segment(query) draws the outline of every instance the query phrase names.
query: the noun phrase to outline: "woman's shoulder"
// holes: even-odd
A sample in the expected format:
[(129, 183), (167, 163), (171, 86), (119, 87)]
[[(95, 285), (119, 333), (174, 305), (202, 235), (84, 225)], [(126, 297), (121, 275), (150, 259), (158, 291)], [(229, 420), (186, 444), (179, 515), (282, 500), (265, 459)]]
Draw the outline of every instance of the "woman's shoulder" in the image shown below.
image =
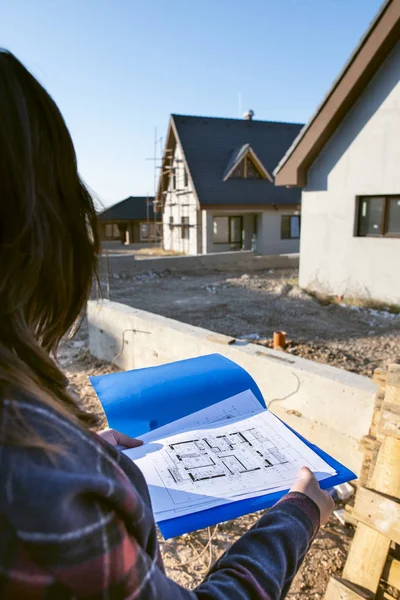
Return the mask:
[[(103, 517), (111, 510), (119, 510), (121, 506), (139, 507), (145, 499), (141, 493), (141, 475), (133, 464), (130, 473), (118, 451), (102, 440), (95, 434), (85, 430), (51, 407), (37, 401), (22, 400), (18, 404), (18, 413), (29, 433), (34, 432), (42, 442), (42, 446), (32, 447), (9, 445), (2, 446), (0, 457), (0, 479), (4, 485), (0, 486), (0, 511), (12, 524), (15, 531), (30, 532), (34, 526), (35, 531), (50, 532), (54, 535), (87, 527), (88, 523), (98, 522), (98, 506), (102, 506)], [(5, 401), (3, 407), (7, 414), (3, 424), (13, 414), (12, 403)]]
[(16, 399), (3, 399), (1, 413), (1, 427), (4, 432), (10, 431), (14, 428), (19, 431), (18, 441), (6, 443), (2, 448), (4, 466), (18, 459), (22, 464), (61, 469), (69, 469), (73, 466), (79, 469), (83, 469), (90, 464), (95, 456), (104, 451), (96, 436), (79, 425), (69, 414), (33, 397), (22, 396)]

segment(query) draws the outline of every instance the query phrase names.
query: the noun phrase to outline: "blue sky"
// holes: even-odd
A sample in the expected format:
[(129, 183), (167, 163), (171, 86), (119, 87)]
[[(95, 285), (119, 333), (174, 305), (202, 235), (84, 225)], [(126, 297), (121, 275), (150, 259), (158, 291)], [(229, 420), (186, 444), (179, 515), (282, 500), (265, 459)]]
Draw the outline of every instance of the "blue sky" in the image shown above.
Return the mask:
[(316, 108), (381, 5), (380, 0), (0, 0), (0, 44), (15, 53), (50, 92), (62, 111), (74, 140), (81, 174), (103, 204), (108, 205), (131, 195), (153, 194), (154, 188), (154, 165), (145, 159), (154, 156), (154, 131), (157, 126), (158, 136), (165, 138), (170, 112), (236, 118), (239, 114), (239, 92), (241, 99), (241, 113), (252, 107), (258, 119), (305, 122)]

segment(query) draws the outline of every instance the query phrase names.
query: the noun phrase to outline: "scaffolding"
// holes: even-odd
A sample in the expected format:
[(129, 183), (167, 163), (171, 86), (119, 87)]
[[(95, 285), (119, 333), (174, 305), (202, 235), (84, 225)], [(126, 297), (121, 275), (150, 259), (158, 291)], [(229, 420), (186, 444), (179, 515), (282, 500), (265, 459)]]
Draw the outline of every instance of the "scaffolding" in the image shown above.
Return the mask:
[[(186, 235), (190, 236), (190, 229), (198, 229), (197, 224), (186, 223), (184, 219), (189, 217), (185, 210), (182, 216), (182, 209), (186, 208), (190, 206), (190, 202), (170, 202), (169, 207), (177, 207), (177, 222), (167, 224), (163, 222), (164, 207), (167, 201), (168, 193), (172, 193), (176, 196), (183, 196), (189, 194), (189, 188), (187, 185), (183, 187), (177, 187), (177, 165), (184, 163), (184, 160), (175, 156), (176, 143), (171, 147), (167, 147), (168, 140), (166, 140), (165, 148), (163, 148), (163, 138), (157, 138), (157, 130), (155, 127), (154, 144), (154, 156), (148, 159), (154, 162), (154, 192), (153, 219), (151, 219), (151, 211), (149, 206), (147, 210), (148, 228), (154, 232), (154, 241), (160, 244), (160, 247), (164, 248), (164, 225), (169, 227), (171, 233), (178, 228), (181, 232), (181, 241), (179, 250), (183, 251), (188, 250), (185, 243)], [(174, 183), (171, 192), (169, 190), (171, 179)]]
[(148, 197), (146, 201), (146, 217), (149, 240), (154, 245), (163, 248), (163, 230), (162, 209), (157, 201), (158, 172), (162, 170), (163, 150), (163, 137), (158, 138), (157, 132), (157, 128), (154, 129), (154, 156), (146, 159), (154, 162), (154, 195), (152, 200)]

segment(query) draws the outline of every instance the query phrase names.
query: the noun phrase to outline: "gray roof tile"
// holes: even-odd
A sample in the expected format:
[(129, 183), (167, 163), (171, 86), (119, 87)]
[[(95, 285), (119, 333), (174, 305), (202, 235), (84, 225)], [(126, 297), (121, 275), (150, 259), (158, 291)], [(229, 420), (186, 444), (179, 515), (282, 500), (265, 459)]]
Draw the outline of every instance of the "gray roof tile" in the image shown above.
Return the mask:
[(299, 204), (301, 200), (301, 189), (278, 187), (266, 179), (249, 179), (245, 180), (229, 179), (224, 183), (223, 178), (234, 154), (249, 144), (268, 172), (272, 173), (282, 157), (302, 128), (301, 124), (249, 120), (172, 115), (193, 182), (201, 205), (280, 205)]
[(154, 212), (153, 205), (154, 197), (128, 197), (128, 198), (117, 203), (102, 212), (98, 216), (99, 220), (103, 221), (124, 220), (143, 220), (147, 219), (147, 200), (150, 200), (149, 207), (149, 216), (152, 220), (154, 217)]

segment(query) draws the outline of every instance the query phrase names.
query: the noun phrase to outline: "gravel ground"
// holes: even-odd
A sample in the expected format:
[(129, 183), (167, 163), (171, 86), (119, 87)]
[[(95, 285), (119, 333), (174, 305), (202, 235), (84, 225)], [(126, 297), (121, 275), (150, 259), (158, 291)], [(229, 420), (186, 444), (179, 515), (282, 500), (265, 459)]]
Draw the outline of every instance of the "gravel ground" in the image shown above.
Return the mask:
[(368, 376), (372, 376), (374, 370), (400, 358), (400, 315), (395, 315), (387, 312), (336, 305), (323, 306), (297, 286), (297, 271), (276, 270), (251, 274), (229, 274), (181, 275), (148, 273), (131, 278), (123, 278), (120, 274), (110, 279), (110, 299), (234, 337), (248, 337), (253, 342), (269, 345), (274, 330), (286, 331), (289, 339), (288, 352)]

